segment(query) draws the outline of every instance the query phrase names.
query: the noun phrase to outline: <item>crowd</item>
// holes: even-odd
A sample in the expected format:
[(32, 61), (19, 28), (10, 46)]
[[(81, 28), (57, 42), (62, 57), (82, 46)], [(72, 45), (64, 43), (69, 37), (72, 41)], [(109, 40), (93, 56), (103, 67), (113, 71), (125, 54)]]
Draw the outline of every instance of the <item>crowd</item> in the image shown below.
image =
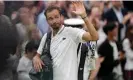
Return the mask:
[[(29, 76), (29, 72), (33, 66), (32, 61), (38, 50), (40, 42), (44, 34), (52, 30), (47, 21), (47, 17), (44, 13), (48, 7), (53, 5), (61, 8), (61, 23), (64, 24), (64, 20), (71, 18), (81, 18), (73, 13), (74, 9), (75, 11), (75, 6), (73, 5), (71, 1), (0, 1), (0, 54), (1, 52), (0, 61), (0, 80), (31, 80)], [(122, 1), (83, 1), (86, 10), (87, 16), (87, 17), (94, 26), (96, 30), (98, 33), (99, 38), (96, 42), (96, 60), (95, 69), (91, 70), (84, 68), (86, 69), (85, 74), (88, 73), (87, 76), (88, 80), (133, 80), (133, 46), (133, 9), (126, 3), (132, 3), (132, 1), (126, 1), (128, 2)], [(83, 28), (87, 31), (86, 27)], [(53, 47), (56, 49), (55, 45)], [(83, 25), (86, 26), (88, 25)], [(67, 54), (70, 55), (72, 54)]]

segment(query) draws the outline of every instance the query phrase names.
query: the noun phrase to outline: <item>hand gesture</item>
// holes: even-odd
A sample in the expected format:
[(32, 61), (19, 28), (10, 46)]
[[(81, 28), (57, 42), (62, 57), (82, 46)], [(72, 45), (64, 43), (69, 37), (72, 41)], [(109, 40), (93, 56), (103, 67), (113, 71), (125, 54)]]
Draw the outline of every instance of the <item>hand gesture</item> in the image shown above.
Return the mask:
[(35, 56), (33, 59), (33, 63), (34, 67), (37, 72), (41, 72), (39, 71), (41, 70), (43, 65), (44, 65), (43, 61), (39, 58), (41, 57)]
[(74, 5), (75, 11), (73, 11), (74, 14), (79, 15), (82, 17), (82, 18), (86, 16), (86, 12), (83, 2), (79, 1), (75, 1), (71, 3)]

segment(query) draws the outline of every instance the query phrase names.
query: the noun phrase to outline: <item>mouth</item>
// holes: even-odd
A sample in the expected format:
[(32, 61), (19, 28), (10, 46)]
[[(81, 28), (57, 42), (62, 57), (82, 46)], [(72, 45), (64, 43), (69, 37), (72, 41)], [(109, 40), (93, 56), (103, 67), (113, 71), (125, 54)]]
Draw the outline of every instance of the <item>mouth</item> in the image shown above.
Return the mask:
[(60, 24), (56, 23), (51, 26), (58, 26)]

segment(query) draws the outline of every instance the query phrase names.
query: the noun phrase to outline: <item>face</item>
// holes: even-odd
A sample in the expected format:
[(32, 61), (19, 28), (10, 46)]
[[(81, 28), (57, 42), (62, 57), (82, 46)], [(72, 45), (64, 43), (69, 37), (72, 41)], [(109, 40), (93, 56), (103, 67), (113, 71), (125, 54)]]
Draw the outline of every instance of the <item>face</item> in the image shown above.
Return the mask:
[(112, 1), (113, 6), (116, 7), (122, 7), (122, 1)]
[(100, 18), (102, 13), (101, 14), (101, 10), (97, 7), (93, 7), (91, 12), (91, 16), (93, 16), (95, 18)]
[(116, 37), (118, 32), (118, 27), (114, 28), (111, 32), (110, 30), (110, 33), (112, 37)]
[(36, 55), (37, 51), (36, 53), (37, 50), (33, 50), (32, 52), (28, 52), (30, 53), (26, 55), (28, 55), (30, 59), (34, 59), (32, 58)]
[(56, 10), (53, 10), (49, 12), (48, 11), (46, 15), (47, 17), (47, 21), (50, 26), (54, 29), (59, 29), (61, 26), (62, 21), (60, 20), (62, 20), (61, 15), (58, 10), (54, 9)]
[(4, 12), (4, 7), (5, 9), (4, 2), (2, 1), (0, 1), (0, 14), (1, 16)]
[(23, 21), (27, 21), (25, 20), (29, 19), (29, 9), (27, 8), (20, 8), (20, 19)]

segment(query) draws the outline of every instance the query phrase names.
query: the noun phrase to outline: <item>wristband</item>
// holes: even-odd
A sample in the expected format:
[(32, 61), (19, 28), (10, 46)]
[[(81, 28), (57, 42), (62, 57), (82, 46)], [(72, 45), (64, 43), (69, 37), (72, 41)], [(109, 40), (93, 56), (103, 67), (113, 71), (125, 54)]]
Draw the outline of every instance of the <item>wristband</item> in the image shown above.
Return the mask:
[(81, 19), (84, 19), (88, 17), (89, 16), (86, 16)]

